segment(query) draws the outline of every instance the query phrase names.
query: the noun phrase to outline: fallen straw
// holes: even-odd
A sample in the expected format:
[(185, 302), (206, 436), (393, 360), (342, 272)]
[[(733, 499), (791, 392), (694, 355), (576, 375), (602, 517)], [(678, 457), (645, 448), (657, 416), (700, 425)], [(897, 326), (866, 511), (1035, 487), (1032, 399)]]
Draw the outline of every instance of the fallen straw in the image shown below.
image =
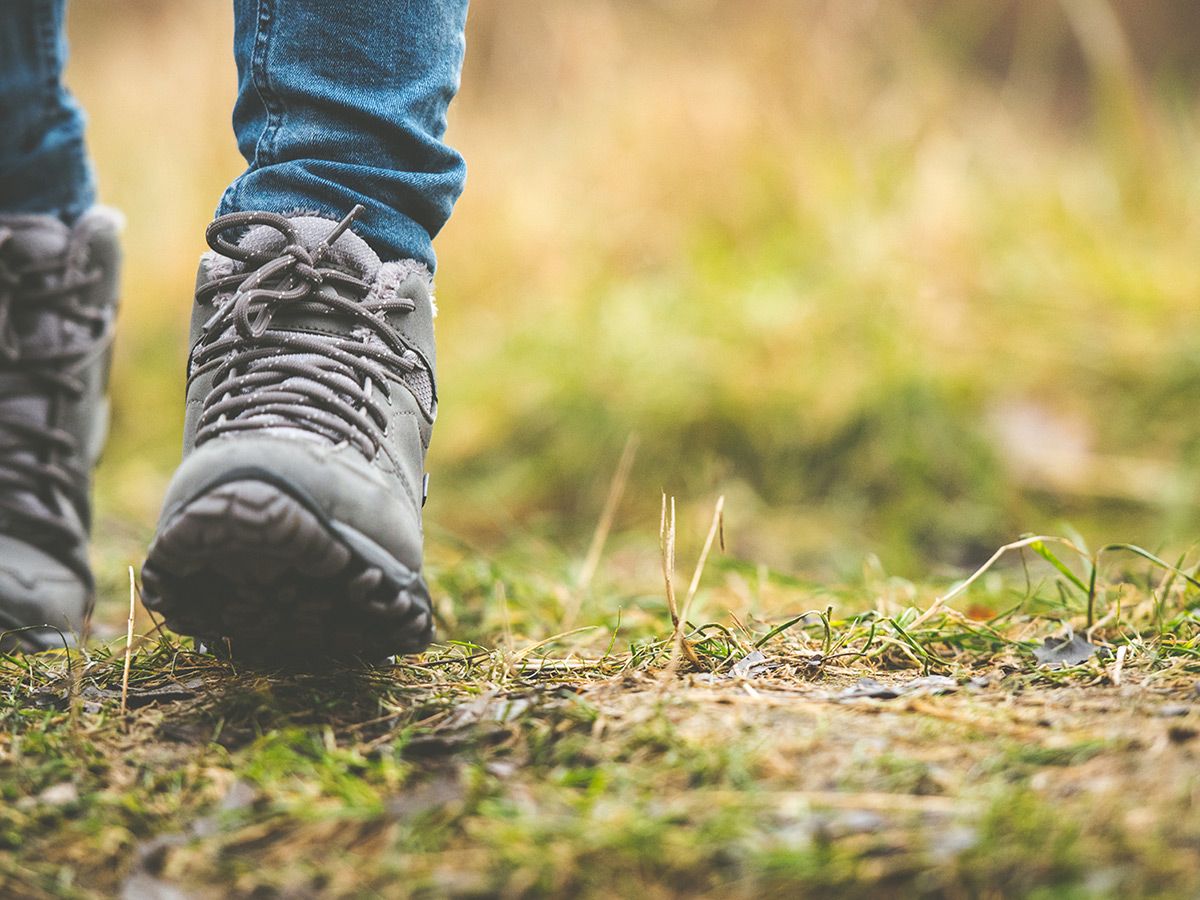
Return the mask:
[(122, 683), (120, 713), (123, 717), (127, 712), (128, 689), (130, 673), (135, 612), (136, 592), (134, 571), (133, 566), (128, 567), (130, 590), (130, 596)]

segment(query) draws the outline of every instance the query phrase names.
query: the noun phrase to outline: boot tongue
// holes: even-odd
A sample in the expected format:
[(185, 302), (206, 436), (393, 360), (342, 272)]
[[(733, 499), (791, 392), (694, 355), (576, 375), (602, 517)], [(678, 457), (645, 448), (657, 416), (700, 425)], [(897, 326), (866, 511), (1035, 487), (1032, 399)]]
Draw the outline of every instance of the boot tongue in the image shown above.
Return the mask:
[[(325, 256), (323, 264), (345, 269), (365, 281), (371, 282), (376, 278), (382, 261), (365, 241), (350, 230), (345, 230), (337, 239)], [(296, 233), (298, 243), (311, 252), (331, 233), (338, 223), (322, 217), (308, 216), (296, 216), (289, 220)], [(239, 242), (240, 247), (258, 253), (277, 254), (283, 251), (288, 239), (276, 228), (263, 225), (250, 229)]]

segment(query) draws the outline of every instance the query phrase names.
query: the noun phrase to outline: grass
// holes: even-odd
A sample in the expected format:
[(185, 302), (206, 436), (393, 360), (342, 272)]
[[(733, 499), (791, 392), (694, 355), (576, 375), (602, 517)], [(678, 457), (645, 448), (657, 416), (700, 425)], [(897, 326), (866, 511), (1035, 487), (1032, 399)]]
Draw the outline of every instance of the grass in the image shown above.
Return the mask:
[[(430, 520), (487, 548), (527, 536), (586, 542), (614, 462), (631, 431), (641, 436), (624, 525), (655, 531), (660, 489), (686, 498), (728, 496), (735, 555), (818, 578), (843, 579), (875, 553), (888, 570), (916, 579), (937, 566), (971, 567), (1015, 534), (1062, 531), (1066, 519), (1093, 542), (1122, 537), (1152, 548), (1178, 545), (1200, 529), (1195, 487), (1198, 444), (1190, 410), (1200, 361), (1197, 266), (1200, 134), (1188, 84), (1130, 66), (1092, 18), (1052, 10), (1005, 17), (1003, 5), (975, 2), (957, 16), (935, 4), (890, 3), (872, 13), (814, 0), (767, 0), (750, 11), (597, 1), (510, 12), (473, 11), (466, 73), (448, 134), (470, 162), (469, 188), (438, 243), (440, 419), (433, 447)], [(114, 591), (153, 523), (164, 484), (178, 457), (186, 308), (204, 226), (224, 186), (241, 168), (227, 124), (233, 88), (228, 10), (212, 4), (172, 7), (76, 4), (73, 84), (89, 114), (102, 194), (129, 216), (125, 309), (114, 371), (114, 429), (97, 505), (106, 528), (128, 534), (130, 549), (103, 560)], [(1034, 42), (1009, 60), (988, 35), (1012, 27)], [(131, 31), (155, 36), (134, 53), (125, 46)], [(1129, 28), (1176, 10), (1138, 11)], [(1103, 45), (1081, 62), (1081, 39)], [(999, 52), (1008, 69), (979, 65)]]
[[(1058, 557), (1049, 539), (1017, 550), (1025, 565), (981, 572), (965, 589), (911, 584), (892, 579), (815, 590), (765, 571), (748, 597), (744, 570), (714, 550), (693, 607), (704, 614), (675, 630), (664, 592), (605, 579), (589, 590), (585, 609), (609, 625), (555, 635), (576, 582), (542, 547), (505, 560), (449, 559), (434, 568), (436, 598), (490, 596), (448, 632), (455, 638), (389, 667), (310, 675), (251, 672), (191, 651), (188, 642), (154, 630), (135, 641), (122, 715), (123, 638), (82, 651), (0, 659), (1, 893), (14, 896), (93, 896), (174, 886), (216, 896), (628, 895), (817, 896), (1181, 896), (1200, 890), (1200, 818), (1194, 805), (1200, 630), (1192, 571), (1128, 554), (1096, 574)], [(1098, 652), (1067, 669), (1038, 666), (1032, 651), (1068, 625), (1083, 630)], [(930, 673), (948, 679), (885, 700), (852, 692), (864, 676), (897, 688)], [(1086, 625), (1090, 583), (1095, 621)]]
[[(102, 195), (129, 216), (123, 321), (113, 372), (113, 435), (97, 480), (95, 564), (100, 586), (90, 645), (78, 652), (0, 659), (0, 895), (136, 896), (175, 887), (204, 896), (407, 895), (1036, 896), (1190, 896), (1199, 893), (1195, 686), (1200, 665), (1195, 562), (1200, 306), (1197, 80), (1189, 3), (837, 3), (767, 0), (748, 5), (560, 1), (472, 10), (467, 68), (449, 131), (471, 166), (469, 189), (438, 243), (440, 418), (430, 463), (429, 563), (443, 644), (391, 668), (312, 677), (250, 672), (200, 655), (138, 612), (122, 714), (129, 565), (139, 563), (178, 453), (186, 307), (202, 231), (225, 184), (241, 169), (227, 125), (234, 82), (224, 4), (73, 3), (72, 86), (89, 111)], [(1099, 649), (1081, 664), (1048, 669), (1033, 654), (1070, 630)], [(893, 688), (894, 698), (847, 695), (866, 676)], [(663, 491), (678, 500), (659, 548)], [(723, 528), (709, 536), (718, 496), (725, 497)]]

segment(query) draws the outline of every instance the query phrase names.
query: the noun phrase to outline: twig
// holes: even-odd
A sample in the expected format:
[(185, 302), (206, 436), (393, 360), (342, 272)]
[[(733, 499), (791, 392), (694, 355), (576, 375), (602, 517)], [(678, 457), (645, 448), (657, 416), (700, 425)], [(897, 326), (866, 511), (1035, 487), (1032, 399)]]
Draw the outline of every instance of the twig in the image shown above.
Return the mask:
[(610, 484), (609, 490), (588, 551), (577, 578), (576, 589), (580, 593), (586, 590), (595, 574), (616, 514), (617, 509), (624, 493), (639, 444), (639, 438), (636, 432), (632, 432), (627, 440)]
[(566, 629), (573, 627), (583, 601), (584, 596), (596, 572), (616, 515), (617, 509), (625, 491), (632, 466), (639, 444), (639, 438), (636, 432), (631, 432), (627, 440), (610, 484), (609, 491), (584, 561), (579, 572), (574, 589), (567, 599), (568, 606), (564, 613), (563, 624)]
[(585, 625), (566, 631), (555, 634), (513, 653), (514, 660), (523, 661), (526, 657), (534, 651), (546, 645), (570, 636), (599, 628), (601, 626), (595, 625)]
[[(873, 792), (852, 793), (841, 791), (772, 791), (769, 797), (773, 803), (799, 804), (840, 809), (849, 809), (888, 812), (893, 811), (905, 812), (910, 811), (943, 814), (949, 814), (972, 808), (970, 804), (950, 796)], [(727, 803), (746, 800), (746, 794), (726, 789), (702, 790), (692, 791), (692, 795), (699, 803)]]
[(1121, 684), (1124, 665), (1128, 651), (1128, 645), (1123, 644), (1117, 648), (1116, 656), (1111, 676), (1112, 682), (1114, 686), (1120, 686)]
[(927, 621), (943, 609), (947, 603), (964, 592), (977, 580), (994, 566), (1005, 553), (1040, 543), (1050, 542), (1063, 544), (1086, 558), (1087, 554), (1065, 539), (1051, 536), (1035, 535), (1002, 546), (981, 566), (970, 576), (947, 593), (939, 597), (907, 627), (910, 632)]
[(722, 545), (723, 543), (723, 510), (725, 499), (723, 495), (718, 498), (714, 510), (712, 522), (686, 594), (683, 606), (680, 612), (680, 620), (686, 622), (688, 612), (697, 591), (706, 562), (718, 531), (722, 531)]
[(679, 623), (679, 615), (674, 591), (673, 576), (675, 565), (675, 536), (676, 522), (674, 497), (670, 497), (670, 514), (668, 519), (668, 498), (664, 491), (662, 497), (662, 508), (660, 526), (660, 546), (667, 604), (673, 626), (677, 631)]
[(672, 654), (664, 674), (673, 673), (680, 651), (699, 669), (704, 668), (688, 641), (682, 637), (683, 624), (675, 596), (674, 581), (676, 538), (676, 517), (674, 496), (670, 498), (668, 516), (668, 499), (664, 491), (662, 499), (662, 510), (660, 526), (660, 546), (662, 553), (662, 567), (665, 585), (667, 604), (673, 625)]
[(135, 613), (136, 591), (134, 571), (133, 566), (129, 566), (128, 569), (130, 589), (129, 594), (130, 598), (123, 672), (120, 711), (121, 716), (125, 716), (127, 712), (128, 689), (131, 665), (132, 647)]
[[(697, 668), (705, 668), (684, 633), (691, 605), (697, 591), (706, 562), (718, 532), (723, 532), (723, 508), (725, 499), (723, 495), (718, 498), (714, 510), (713, 519), (686, 594), (682, 608), (673, 616), (675, 627), (673, 638), (674, 647), (673, 658), (677, 658), (681, 651)], [(672, 501), (671, 532), (671, 553), (672, 569), (674, 560), (674, 506)], [(673, 594), (668, 579), (668, 594)], [(673, 607), (673, 595), (671, 601)]]

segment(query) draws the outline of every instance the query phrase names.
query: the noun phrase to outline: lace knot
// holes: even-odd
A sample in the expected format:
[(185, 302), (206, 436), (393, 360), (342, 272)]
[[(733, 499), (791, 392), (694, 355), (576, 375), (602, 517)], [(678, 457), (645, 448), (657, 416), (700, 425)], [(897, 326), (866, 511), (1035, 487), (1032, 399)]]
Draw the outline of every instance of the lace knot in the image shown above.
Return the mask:
[[(206, 375), (212, 380), (203, 404), (196, 436), (196, 446), (216, 436), (260, 428), (296, 427), (334, 442), (348, 442), (369, 458), (387, 447), (383, 439), (389, 425), (388, 380), (403, 380), (423, 364), (385, 314), (390, 311), (409, 312), (413, 307), (391, 302), (382, 306), (367, 299), (372, 286), (333, 261), (326, 261), (335, 243), (362, 208), (358, 206), (332, 228), (323, 240), (310, 247), (303, 245), (292, 221), (272, 213), (234, 213), (216, 219), (208, 229), (209, 244), (215, 251), (244, 264), (241, 270), (215, 278), (198, 290), (198, 300), (229, 293), (203, 327), (193, 353), (189, 383)], [(267, 251), (260, 238), (235, 244), (230, 235), (252, 225), (268, 227), (284, 237)], [(301, 322), (319, 316), (337, 328), (294, 326), (293, 313)], [(285, 309), (290, 319), (281, 327), (272, 323)]]

